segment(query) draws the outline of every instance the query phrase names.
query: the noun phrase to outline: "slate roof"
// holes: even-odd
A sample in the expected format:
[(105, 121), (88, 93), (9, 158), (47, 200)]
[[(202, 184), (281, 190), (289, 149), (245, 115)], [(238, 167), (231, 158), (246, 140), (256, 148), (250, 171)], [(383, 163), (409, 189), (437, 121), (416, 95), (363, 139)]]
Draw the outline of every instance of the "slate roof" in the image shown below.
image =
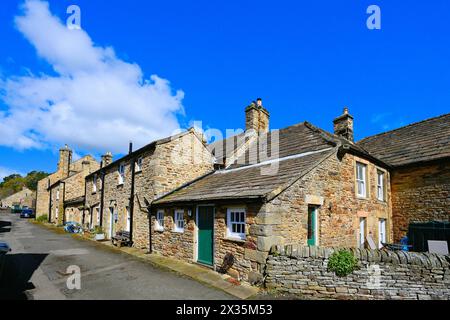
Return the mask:
[(417, 163), (421, 163), (450, 157), (450, 113), (402, 127), (398, 129), (371, 136), (361, 140), (356, 144), (374, 156), (386, 162), (394, 167)]
[[(248, 152), (224, 170), (215, 171), (184, 186), (154, 201), (153, 204), (165, 204), (175, 202), (206, 201), (225, 199), (243, 199), (262, 198), (269, 199), (289, 186), (320, 163), (325, 158), (336, 152), (337, 140), (333, 140), (332, 135), (328, 137), (307, 122), (304, 122), (287, 128), (279, 130), (278, 158), (269, 160), (257, 158), (256, 162), (251, 163)], [(278, 164), (278, 170), (272, 174), (266, 174), (269, 167)], [(269, 138), (262, 141), (271, 141), (270, 133)], [(267, 147), (272, 147), (270, 142)]]
[(85, 198), (84, 194), (83, 196), (75, 197), (77, 198), (69, 199), (64, 201), (65, 204), (72, 204), (83, 203)]
[(303, 156), (279, 161), (278, 173), (271, 175), (263, 175), (261, 170), (268, 169), (270, 164), (265, 165), (249, 166), (239, 168), (216, 171), (189, 185), (153, 202), (155, 204), (161, 204), (173, 202), (204, 201), (208, 200), (231, 199), (269, 198), (272, 192), (280, 191), (305, 174), (321, 160), (333, 153), (333, 149), (329, 147), (326, 151), (318, 152)]

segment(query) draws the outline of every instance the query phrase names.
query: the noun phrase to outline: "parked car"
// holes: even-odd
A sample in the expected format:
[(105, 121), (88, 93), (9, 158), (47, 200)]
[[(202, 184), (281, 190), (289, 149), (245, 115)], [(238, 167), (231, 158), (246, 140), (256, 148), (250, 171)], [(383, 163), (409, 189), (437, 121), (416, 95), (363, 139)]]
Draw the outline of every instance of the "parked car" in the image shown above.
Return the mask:
[(20, 205), (13, 205), (11, 208), (11, 213), (21, 213), (22, 211), (22, 207), (21, 209)]
[(0, 280), (1, 280), (3, 269), (4, 264), (6, 259), (5, 258), (6, 254), (11, 250), (8, 244), (4, 242), (0, 242)]
[(33, 210), (34, 209), (27, 208), (26, 209), (22, 209), (21, 213), (20, 214), (20, 218), (35, 218), (35, 214)]

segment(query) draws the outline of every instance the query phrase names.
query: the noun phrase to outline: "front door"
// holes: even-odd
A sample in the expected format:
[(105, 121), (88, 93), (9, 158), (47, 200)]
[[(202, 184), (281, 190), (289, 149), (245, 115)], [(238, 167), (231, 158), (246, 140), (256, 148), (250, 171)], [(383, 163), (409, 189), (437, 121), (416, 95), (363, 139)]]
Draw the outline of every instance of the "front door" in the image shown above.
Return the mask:
[(315, 246), (317, 241), (317, 228), (316, 224), (317, 220), (317, 207), (315, 206), (308, 206), (308, 237), (307, 242), (308, 246)]
[(214, 206), (198, 206), (197, 216), (198, 238), (198, 255), (197, 262), (208, 265), (213, 265), (213, 240), (214, 218)]

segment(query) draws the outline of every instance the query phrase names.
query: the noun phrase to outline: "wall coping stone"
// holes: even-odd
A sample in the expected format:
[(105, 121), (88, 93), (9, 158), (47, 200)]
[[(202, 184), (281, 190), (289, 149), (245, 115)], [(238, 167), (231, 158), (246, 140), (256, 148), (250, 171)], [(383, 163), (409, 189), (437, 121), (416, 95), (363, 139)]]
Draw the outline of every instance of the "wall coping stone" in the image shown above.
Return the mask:
[(412, 265), (423, 266), (431, 268), (450, 268), (450, 255), (441, 255), (433, 253), (428, 253), (400, 251), (392, 251), (376, 249), (345, 248), (331, 247), (324, 247), (308, 246), (297, 244), (293, 244), (289, 245), (275, 245), (271, 247), (269, 256), (283, 256), (294, 258), (317, 258), (328, 259), (333, 252), (344, 249), (349, 251), (360, 261), (374, 263), (380, 262), (389, 263), (395, 265)]

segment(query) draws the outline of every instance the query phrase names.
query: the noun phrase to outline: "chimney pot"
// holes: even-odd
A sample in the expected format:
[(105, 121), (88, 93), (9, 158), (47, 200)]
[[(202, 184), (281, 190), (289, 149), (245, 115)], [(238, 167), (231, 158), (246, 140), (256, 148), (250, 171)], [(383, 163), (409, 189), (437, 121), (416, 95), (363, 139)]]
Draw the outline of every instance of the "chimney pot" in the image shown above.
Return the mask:
[(334, 128), (334, 132), (335, 134), (344, 138), (352, 142), (354, 141), (353, 126), (353, 116), (349, 114), (349, 112), (348, 107), (344, 107), (343, 112), (343, 114), (333, 120)]
[(267, 133), (269, 130), (269, 113), (262, 105), (262, 98), (257, 98), (256, 102), (254, 101), (245, 109), (246, 117), (246, 131), (253, 130), (257, 132), (257, 133), (262, 132)]

